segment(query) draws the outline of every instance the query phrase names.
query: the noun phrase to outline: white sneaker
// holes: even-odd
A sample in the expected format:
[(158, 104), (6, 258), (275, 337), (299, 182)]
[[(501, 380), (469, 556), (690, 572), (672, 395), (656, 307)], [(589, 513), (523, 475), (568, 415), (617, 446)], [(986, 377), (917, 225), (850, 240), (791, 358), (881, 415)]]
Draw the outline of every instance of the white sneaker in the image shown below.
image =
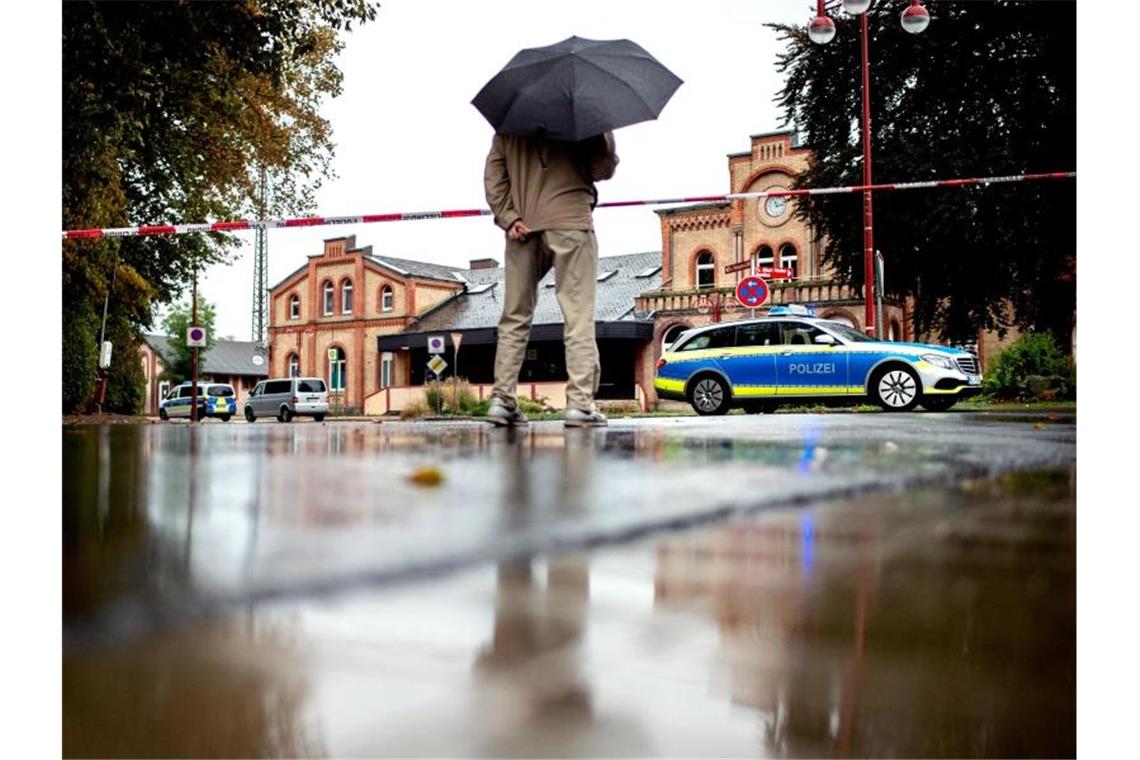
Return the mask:
[(487, 420), (497, 426), (515, 426), (528, 424), (528, 420), (525, 414), (520, 411), (517, 407), (510, 408), (500, 399), (496, 396), (492, 401), (485, 415)]
[(565, 413), (565, 421), (564, 423), (566, 427), (599, 427), (608, 425), (608, 421), (605, 415), (595, 409), (585, 410), (572, 408), (568, 408)]

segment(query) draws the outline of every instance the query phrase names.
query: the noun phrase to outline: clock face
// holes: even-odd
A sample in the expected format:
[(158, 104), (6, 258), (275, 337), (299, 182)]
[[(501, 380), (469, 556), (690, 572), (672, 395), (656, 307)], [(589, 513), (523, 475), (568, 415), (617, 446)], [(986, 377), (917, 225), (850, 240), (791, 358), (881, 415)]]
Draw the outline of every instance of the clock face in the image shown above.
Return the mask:
[[(782, 196), (764, 198), (758, 205), (758, 218), (764, 225), (772, 227), (783, 225), (790, 217), (789, 211), (790, 207), (789, 198)], [(785, 190), (789, 188), (779, 185), (774, 185), (766, 188), (766, 191)]]
[(788, 204), (786, 197), (770, 197), (766, 199), (765, 210), (770, 217), (779, 217), (783, 215), (787, 209)]

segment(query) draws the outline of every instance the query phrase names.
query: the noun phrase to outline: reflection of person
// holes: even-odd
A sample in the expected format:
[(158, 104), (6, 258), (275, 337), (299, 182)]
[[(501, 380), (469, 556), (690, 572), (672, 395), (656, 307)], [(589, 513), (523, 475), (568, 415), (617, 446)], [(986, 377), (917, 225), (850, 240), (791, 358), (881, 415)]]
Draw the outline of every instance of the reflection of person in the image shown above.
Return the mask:
[(597, 246), (591, 215), (597, 196), (594, 181), (612, 178), (618, 161), (611, 132), (576, 143), (519, 136), (495, 134), (485, 167), (484, 187), (496, 224), (506, 232), (505, 289), (502, 315), (498, 328), (493, 399), (486, 418), (496, 425), (526, 424), (526, 418), (517, 405), (517, 380), (523, 363), (537, 299), (537, 283), (553, 267), (555, 271), (555, 294), (564, 318), (564, 338), (568, 379), (566, 426), (605, 426), (606, 418), (593, 406), (600, 379), (600, 365), (594, 330), (597, 268)]

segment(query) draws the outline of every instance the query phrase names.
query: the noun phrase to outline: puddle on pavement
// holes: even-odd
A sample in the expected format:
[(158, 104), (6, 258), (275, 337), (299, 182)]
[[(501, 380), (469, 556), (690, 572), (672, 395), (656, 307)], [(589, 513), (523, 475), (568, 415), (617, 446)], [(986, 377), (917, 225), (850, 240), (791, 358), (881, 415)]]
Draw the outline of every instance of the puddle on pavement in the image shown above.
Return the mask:
[[(79, 648), (63, 658), (64, 756), (838, 756), (987, 757), (1076, 755), (1075, 471), (1069, 468), (778, 510), (592, 551), (496, 561), (439, 579), (229, 609), (146, 637)], [(148, 594), (197, 581), (181, 550), (192, 537), (156, 528), (156, 511), (186, 521), (177, 504), (155, 496), (146, 435), (115, 438), (113, 430), (64, 445), (76, 468), (65, 482), (64, 618), (80, 618), (146, 577)], [(331, 453), (430, 452), (454, 435), (456, 456), (490, 457), (502, 441), (466, 429), (400, 443), (348, 431), (339, 445), (306, 436), (267, 437), (265, 449), (294, 457), (299, 449), (324, 459)], [(672, 439), (618, 435), (609, 444), (614, 455), (685, 462), (695, 451)], [(740, 450), (788, 472), (798, 466), (795, 457), (760, 446)], [(525, 520), (536, 504), (516, 492), (515, 512), (497, 518)], [(101, 460), (100, 446), (137, 453)], [(555, 444), (535, 435), (533, 456)]]

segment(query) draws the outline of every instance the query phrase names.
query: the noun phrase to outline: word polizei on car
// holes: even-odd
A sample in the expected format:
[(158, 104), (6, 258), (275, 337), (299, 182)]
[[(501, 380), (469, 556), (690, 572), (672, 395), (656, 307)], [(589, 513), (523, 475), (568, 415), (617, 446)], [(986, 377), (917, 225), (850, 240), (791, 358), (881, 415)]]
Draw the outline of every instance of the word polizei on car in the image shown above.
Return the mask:
[(654, 389), (661, 398), (686, 401), (701, 415), (723, 414), (735, 406), (750, 412), (771, 412), (781, 403), (827, 400), (856, 402), (869, 399), (888, 411), (909, 411), (919, 404), (930, 411), (946, 411), (961, 399), (980, 393), (982, 380), (975, 356), (963, 350), (937, 345), (878, 341), (840, 322), (815, 318), (813, 311), (801, 306), (775, 306), (767, 317), (706, 326), (683, 333), (658, 361)]

